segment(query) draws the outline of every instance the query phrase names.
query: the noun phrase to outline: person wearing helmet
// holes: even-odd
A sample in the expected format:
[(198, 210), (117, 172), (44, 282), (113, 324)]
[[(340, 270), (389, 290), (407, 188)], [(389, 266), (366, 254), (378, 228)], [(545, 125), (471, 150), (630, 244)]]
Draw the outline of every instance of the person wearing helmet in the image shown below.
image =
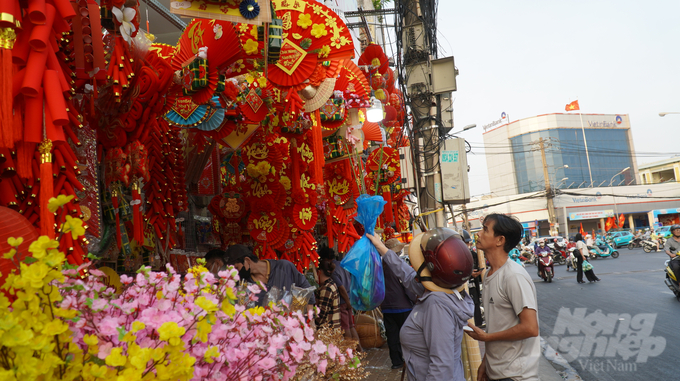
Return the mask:
[(538, 365), (541, 354), (537, 313), (537, 299), (535, 286), (527, 271), (520, 265), (508, 258), (510, 250), (515, 247), (521, 238), (523, 229), (521, 223), (515, 218), (503, 214), (493, 213), (485, 217), (476, 247), (483, 251), (490, 264), (484, 282), (483, 305), (487, 318), (485, 331), (471, 324), (472, 332), (466, 332), (474, 339), (485, 342), (485, 354), (478, 372), (478, 380), (493, 380), (538, 381)]
[(676, 277), (680, 275), (680, 256), (678, 256), (680, 249), (680, 225), (675, 224), (672, 225), (670, 230), (672, 235), (667, 240), (665, 244), (664, 249), (667, 255), (671, 258), (670, 267)]
[(383, 265), (388, 267), (399, 279), (405, 288), (418, 297), (412, 311), (401, 329), (400, 338), (406, 370), (410, 381), (430, 380), (465, 381), (465, 376), (461, 356), (461, 344), (463, 337), (463, 328), (468, 320), (473, 316), (473, 301), (464, 290), (464, 284), (469, 280), (473, 266), (473, 260), (468, 248), (457, 232), (446, 228), (437, 228), (416, 236), (410, 244), (409, 257), (412, 267), (405, 263), (376, 236), (366, 234), (383, 258)]

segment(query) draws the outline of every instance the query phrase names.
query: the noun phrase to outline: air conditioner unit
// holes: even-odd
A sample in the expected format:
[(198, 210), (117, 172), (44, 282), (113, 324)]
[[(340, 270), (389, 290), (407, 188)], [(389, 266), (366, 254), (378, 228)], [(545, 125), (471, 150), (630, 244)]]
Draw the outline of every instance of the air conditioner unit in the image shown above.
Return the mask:
[(400, 147), (399, 150), (400, 158), (401, 180), (401, 185), (402, 189), (407, 189), (414, 188), (416, 184), (414, 172), (412, 156), (411, 147)]
[(424, 29), (422, 23), (418, 23), (407, 26), (403, 29), (403, 35), (402, 39), (404, 42), (404, 49), (406, 50), (411, 49), (425, 51), (425, 34)]

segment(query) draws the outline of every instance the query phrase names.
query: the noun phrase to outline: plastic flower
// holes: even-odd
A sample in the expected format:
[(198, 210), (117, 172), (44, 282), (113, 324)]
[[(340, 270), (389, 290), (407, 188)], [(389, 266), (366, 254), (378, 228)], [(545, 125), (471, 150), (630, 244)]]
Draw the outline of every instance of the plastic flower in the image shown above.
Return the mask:
[(207, 363), (213, 363), (214, 359), (220, 356), (220, 353), (217, 346), (210, 346), (204, 355), (204, 358)]
[(217, 305), (203, 296), (199, 296), (195, 301), (195, 305), (201, 308), (207, 312), (210, 313), (217, 311)]
[(267, 85), (267, 80), (264, 76), (258, 78), (257, 82), (260, 87), (264, 89)]
[(251, 29), (250, 34), (253, 38), (257, 40), (258, 39), (258, 35), (257, 26), (253, 25)]
[(116, 8), (118, 7), (113, 7), (111, 11), (115, 16), (117, 21), (120, 25), (119, 31), (124, 40), (129, 43), (132, 35), (136, 30), (136, 27), (131, 23), (134, 19), (137, 11), (133, 8), (127, 7)]
[(32, 287), (36, 288), (40, 288), (43, 286), (45, 278), (48, 274), (50, 270), (48, 266), (41, 262), (37, 262), (29, 266), (21, 262), (21, 278), (26, 282)]
[(58, 195), (57, 198), (53, 197), (48, 200), (48, 210), (53, 213), (54, 213), (61, 207), (72, 200), (75, 196), (73, 195), (68, 196), (62, 195)]
[(52, 240), (46, 236), (40, 236), (38, 239), (31, 243), (28, 250), (32, 253), (34, 258), (39, 259), (43, 257), (47, 254), (47, 250), (51, 249), (55, 249), (59, 247), (59, 243), (55, 240)]
[(138, 321), (134, 321), (132, 324), (132, 332), (135, 333), (145, 328), (145, 324), (142, 322)]
[(119, 366), (123, 366), (125, 365), (127, 361), (127, 357), (123, 355), (122, 356), (122, 352), (123, 348), (117, 347), (119, 348), (114, 348), (112, 349), (110, 354), (106, 357), (105, 361), (107, 365), (115, 367)]
[(16, 238), (12, 237), (9, 237), (7, 240), (8, 245), (13, 247), (17, 247), (21, 245), (23, 242), (23, 237)]
[(331, 50), (329, 46), (328, 45), (324, 45), (323, 47), (319, 49), (319, 51), (318, 56), (322, 58), (328, 57), (329, 54)]
[(99, 366), (93, 363), (90, 369), (90, 374), (96, 378), (106, 378), (106, 374), (108, 370), (108, 369), (105, 365)]
[(309, 14), (300, 14), (298, 18), (297, 25), (302, 28), (305, 29), (312, 25), (311, 15)]
[(78, 218), (74, 218), (66, 214), (66, 220), (62, 226), (62, 231), (65, 233), (71, 232), (72, 236), (74, 240), (81, 236), (85, 234), (85, 228), (81, 225), (83, 225), (83, 221)]
[(257, 53), (259, 49), (258, 48), (258, 44), (255, 40), (248, 39), (248, 40), (243, 46), (245, 53), (249, 55), (253, 55)]
[(170, 345), (176, 346), (181, 344), (181, 339), (179, 338), (186, 333), (186, 329), (183, 327), (179, 327), (176, 322), (164, 322), (158, 329), (160, 340), (164, 341), (168, 341)]
[(6, 259), (12, 259), (16, 253), (17, 252), (16, 249), (10, 249), (10, 251), (6, 253), (3, 254), (3, 258)]
[(328, 33), (326, 29), (324, 24), (315, 24), (312, 26), (312, 30), (311, 34), (315, 37), (320, 38), (327, 35)]

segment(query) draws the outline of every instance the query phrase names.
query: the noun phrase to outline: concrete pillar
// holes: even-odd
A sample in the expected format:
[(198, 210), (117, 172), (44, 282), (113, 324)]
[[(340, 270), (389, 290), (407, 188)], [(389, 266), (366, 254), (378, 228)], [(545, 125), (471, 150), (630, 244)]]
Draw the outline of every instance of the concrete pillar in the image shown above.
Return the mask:
[(601, 229), (603, 233), (605, 230), (605, 220), (606, 219), (602, 218), (600, 220), (600, 231)]
[(629, 214), (628, 219), (629, 223), (629, 227), (634, 233), (635, 229), (633, 215), (631, 214)]

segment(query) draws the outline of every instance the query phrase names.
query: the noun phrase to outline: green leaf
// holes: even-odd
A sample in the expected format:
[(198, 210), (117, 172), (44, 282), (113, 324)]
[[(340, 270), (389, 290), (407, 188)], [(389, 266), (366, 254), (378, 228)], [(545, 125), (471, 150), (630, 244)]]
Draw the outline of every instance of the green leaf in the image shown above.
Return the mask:
[(93, 299), (91, 298), (87, 298), (85, 303), (84, 304), (89, 307), (91, 308), (92, 307)]
[(121, 341), (127, 332), (126, 331), (124, 327), (118, 327), (117, 330), (119, 334), (118, 340)]
[(100, 259), (102, 258), (98, 257), (92, 253), (88, 253), (87, 256), (87, 258), (93, 261), (95, 261)]
[(23, 261), (26, 264), (30, 264), (38, 261), (38, 260), (32, 257), (25, 257)]
[(309, 38), (304, 38), (300, 43), (300, 47), (301, 47), (306, 50), (311, 46), (312, 42), (313, 41)]

